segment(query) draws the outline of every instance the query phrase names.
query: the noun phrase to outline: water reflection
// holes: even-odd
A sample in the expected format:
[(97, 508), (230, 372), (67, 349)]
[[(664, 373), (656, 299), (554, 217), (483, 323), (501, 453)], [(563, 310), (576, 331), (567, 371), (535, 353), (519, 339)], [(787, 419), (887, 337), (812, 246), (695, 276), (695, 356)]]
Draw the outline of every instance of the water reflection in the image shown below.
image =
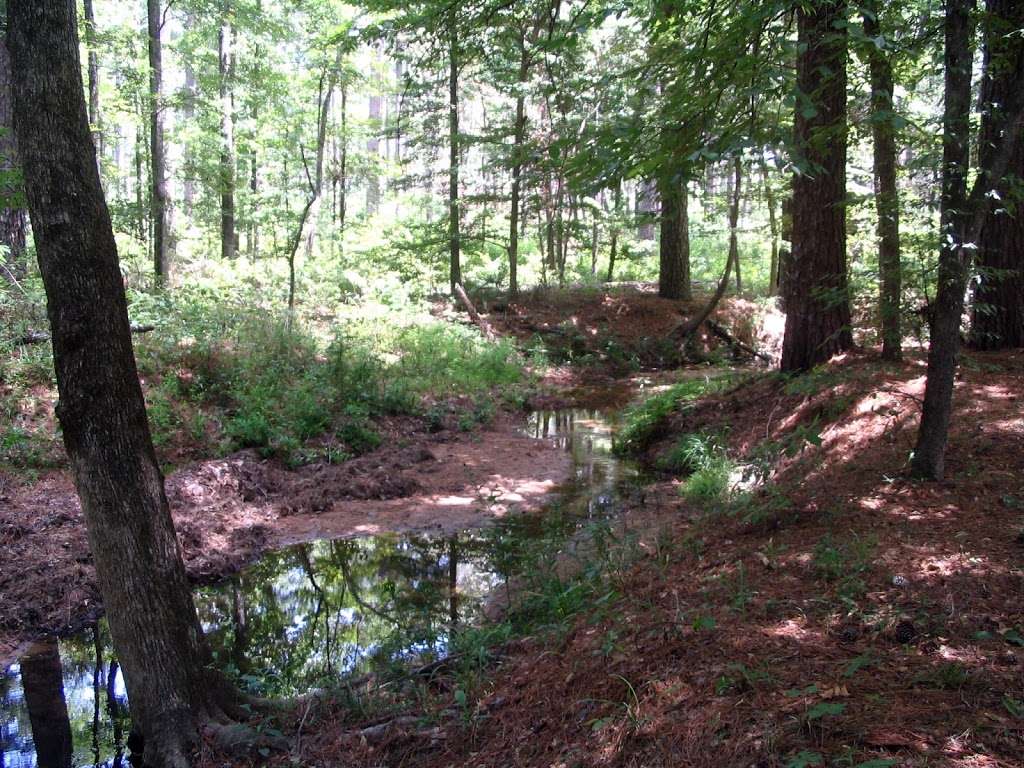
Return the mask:
[[(611, 455), (611, 424), (591, 410), (535, 413), (526, 428), (530, 435), (555, 441), (573, 455), (574, 477), (563, 489), (560, 500), (536, 515), (512, 516), (493, 527), (462, 532), (456, 536), (384, 535), (362, 539), (312, 542), (270, 554), (228, 582), (195, 592), (196, 607), (218, 664), (250, 690), (268, 695), (289, 695), (337, 682), (344, 676), (389, 673), (446, 656), (455, 630), (479, 621), (489, 598), (510, 594), (509, 586), (573, 547), (573, 539), (589, 522), (607, 519), (614, 512), (617, 486), (632, 472)], [(70, 766), (127, 764), (124, 743), (129, 717), (124, 685), (103, 623), (81, 635), (36, 644), (0, 677), (0, 768), (66, 768)]]

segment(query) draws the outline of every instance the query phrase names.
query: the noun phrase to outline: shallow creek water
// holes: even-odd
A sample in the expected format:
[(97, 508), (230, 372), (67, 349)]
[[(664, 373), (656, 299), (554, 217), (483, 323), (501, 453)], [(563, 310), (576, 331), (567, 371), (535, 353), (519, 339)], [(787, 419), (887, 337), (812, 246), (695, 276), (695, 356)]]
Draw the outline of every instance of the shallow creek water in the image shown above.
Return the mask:
[[(611, 519), (616, 510), (620, 489), (636, 476), (633, 468), (611, 456), (613, 419), (606, 413), (581, 409), (531, 413), (526, 434), (553, 442), (572, 454), (574, 473), (542, 511), (531, 515), (512, 514), (488, 527), (467, 530), (453, 536), (400, 534), (308, 543), (273, 552), (223, 583), (195, 591), (196, 607), (218, 664), (250, 689), (270, 695), (293, 695), (346, 676), (385, 671), (444, 657), (453, 628), (482, 622), (485, 610), (500, 604), (540, 550), (556, 558), (590, 525)], [(66, 768), (70, 766), (127, 764), (125, 741), (130, 728), (130, 713), (124, 684), (103, 622), (74, 636), (36, 642), (0, 676), (0, 768)]]

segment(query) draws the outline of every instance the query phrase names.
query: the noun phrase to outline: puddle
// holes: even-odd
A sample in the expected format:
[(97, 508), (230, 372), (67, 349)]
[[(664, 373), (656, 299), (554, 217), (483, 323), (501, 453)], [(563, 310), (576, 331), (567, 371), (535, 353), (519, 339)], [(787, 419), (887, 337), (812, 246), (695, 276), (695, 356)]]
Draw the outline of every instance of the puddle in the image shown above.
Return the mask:
[[(383, 535), (368, 538), (312, 542), (269, 554), (238, 575), (214, 587), (196, 590), (197, 611), (218, 664), (254, 691), (273, 696), (300, 693), (347, 675), (382, 673), (445, 656), (454, 628), (480, 622), (489, 603), (499, 602), (537, 552), (555, 554), (572, 546), (573, 538), (590, 524), (608, 519), (616, 512), (617, 489), (635, 476), (635, 470), (611, 456), (613, 418), (594, 410), (562, 410), (533, 413), (524, 429), (527, 435), (552, 441), (573, 455), (574, 476), (560, 489), (558, 499), (538, 513), (507, 518), (490, 527), (465, 531), (453, 536)], [(0, 768), (64, 768), (70, 766), (127, 764), (125, 744), (130, 722), (124, 682), (112, 653), (104, 622), (78, 635), (34, 644), (0, 676)]]

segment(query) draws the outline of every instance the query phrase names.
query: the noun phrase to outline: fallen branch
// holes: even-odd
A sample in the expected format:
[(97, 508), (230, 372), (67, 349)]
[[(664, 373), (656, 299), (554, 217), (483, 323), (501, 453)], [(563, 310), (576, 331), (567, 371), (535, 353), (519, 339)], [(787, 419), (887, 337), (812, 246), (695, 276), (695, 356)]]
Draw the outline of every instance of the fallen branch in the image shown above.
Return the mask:
[(490, 325), (478, 312), (461, 284), (456, 283), (454, 287), (456, 295), (467, 311), (471, 319), (478, 327), (488, 341), (495, 341), (497, 337)]
[[(51, 338), (49, 332), (30, 330), (23, 336), (13, 341), (14, 345), (19, 346), (30, 345), (48, 342)], [(153, 325), (133, 325), (129, 326), (132, 333), (142, 334), (154, 331), (157, 327)]]
[(718, 337), (734, 348), (752, 356), (756, 357), (770, 363), (771, 357), (753, 348), (735, 337), (723, 326), (716, 321), (709, 319), (705, 321), (712, 332)]

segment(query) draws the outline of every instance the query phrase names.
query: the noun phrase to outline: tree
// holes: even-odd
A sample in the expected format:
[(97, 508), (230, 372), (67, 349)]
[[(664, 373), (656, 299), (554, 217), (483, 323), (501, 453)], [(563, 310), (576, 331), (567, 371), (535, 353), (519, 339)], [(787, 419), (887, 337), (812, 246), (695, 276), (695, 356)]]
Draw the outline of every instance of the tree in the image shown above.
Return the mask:
[(685, 179), (672, 178), (658, 181), (658, 196), (661, 202), (659, 256), (659, 296), (664, 298), (688, 300), (691, 296), (689, 258), (688, 193)]
[[(1009, 161), (1009, 172), (996, 187), (998, 204), (987, 215), (977, 243), (981, 279), (975, 292), (971, 326), (973, 346), (983, 350), (1024, 346), (1024, 186), (1024, 147), (1018, 147)], [(978, 146), (979, 164), (983, 167), (990, 165), (1006, 130), (1007, 115), (1005, 109), (1010, 96), (1024, 80), (1024, 4), (1010, 0), (988, 0), (985, 27), (984, 75), (981, 85), (982, 120)]]
[(795, 160), (798, 169), (793, 182), (793, 246), (787, 278), (786, 324), (781, 367), (783, 371), (803, 371), (852, 346), (846, 264), (845, 198), (846, 194), (846, 63), (847, 41), (844, 0), (817, 0), (798, 6), (797, 102), (794, 123)]
[(163, 23), (160, 0), (147, 0), (149, 75), (150, 166), (151, 176), (151, 215), (153, 231), (153, 254), (154, 274), (157, 284), (162, 284), (167, 280), (169, 263), (168, 256), (169, 246), (167, 173), (165, 155), (164, 106), (162, 102), (163, 78), (162, 43), (161, 39)]
[(227, 260), (236, 257), (238, 249), (235, 220), (236, 153), (234, 131), (234, 95), (233, 84), (235, 68), (233, 10), (230, 0), (225, 0), (221, 9), (221, 21), (218, 39), (218, 60), (220, 119), (220, 173), (219, 177), (221, 210), (221, 258)]
[(12, 113), (12, 83), (10, 61), (5, 32), (0, 38), (0, 246), (5, 247), (6, 251), (0, 264), (4, 278), (11, 281), (19, 280), (25, 272), (26, 218), (20, 185), (20, 170), (16, 139), (13, 132)]
[(134, 357), (116, 245), (99, 177), (83, 91), (74, 0), (7, 0), (8, 35), (14, 84), (15, 127), (25, 172), (25, 184), (40, 270), (46, 293), (59, 398), (57, 412), (86, 523), (89, 542), (116, 652), (125, 674), (134, 722), (144, 737), (146, 763), (158, 767), (184, 768), (201, 723), (225, 719), (235, 704), (230, 691), (207, 668), (209, 655), (192, 599), (152, 443)]
[(889, 44), (883, 38), (879, 19), (880, 5), (877, 0), (867, 0), (862, 8), (866, 55), (870, 73), (873, 147), (873, 168), (879, 249), (878, 257), (880, 278), (879, 306), (882, 330), (882, 358), (889, 360), (898, 360), (902, 357), (901, 304), (901, 265), (899, 223), (899, 194), (897, 188), (897, 157), (895, 136), (894, 85), (893, 67), (886, 50)]
[(995, 150), (986, 156), (988, 162), (981, 167), (969, 195), (967, 189), (970, 155), (971, 52), (973, 0), (948, 0), (945, 19), (944, 90), (942, 192), (940, 215), (940, 246), (937, 291), (931, 309), (930, 338), (925, 396), (911, 467), (912, 475), (941, 481), (945, 471), (945, 458), (966, 289), (974, 250), (988, 215), (993, 191), (1002, 180), (1024, 133), (1024, 89), (1014, 89), (1006, 103), (1003, 131)]

